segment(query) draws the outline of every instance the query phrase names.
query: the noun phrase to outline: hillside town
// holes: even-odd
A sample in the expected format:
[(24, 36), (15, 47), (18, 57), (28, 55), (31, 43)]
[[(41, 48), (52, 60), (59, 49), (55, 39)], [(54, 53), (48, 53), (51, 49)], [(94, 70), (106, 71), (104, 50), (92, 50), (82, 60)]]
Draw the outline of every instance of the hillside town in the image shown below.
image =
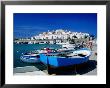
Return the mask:
[(46, 43), (50, 44), (54, 44), (65, 43), (71, 40), (74, 40), (76, 42), (83, 42), (81, 41), (87, 42), (91, 37), (89, 33), (75, 32), (65, 30), (61, 29), (56, 29), (58, 30), (53, 31), (55, 30), (51, 31), (48, 30), (48, 32), (44, 32), (34, 36), (30, 38), (22, 38), (16, 39), (15, 38), (14, 43), (20, 44), (24, 43), (22, 44), (46, 44)]
[(70, 39), (79, 38), (77, 39), (81, 38), (85, 38), (83, 37), (88, 36), (90, 35), (88, 33), (84, 33), (78, 32), (80, 33), (76, 32), (73, 32), (61, 29), (54, 31), (49, 31), (48, 29), (48, 32), (44, 32), (41, 34), (37, 35), (33, 37), (31, 37), (32, 41), (34, 39), (38, 40), (36, 39), (65, 39), (72, 38)]

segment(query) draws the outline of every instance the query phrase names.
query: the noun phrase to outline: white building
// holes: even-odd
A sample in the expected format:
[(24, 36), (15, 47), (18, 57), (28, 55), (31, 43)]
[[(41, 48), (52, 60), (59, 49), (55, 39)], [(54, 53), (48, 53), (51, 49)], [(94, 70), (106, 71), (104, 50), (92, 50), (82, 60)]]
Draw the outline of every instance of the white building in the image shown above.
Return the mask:
[(76, 32), (73, 32), (65, 30), (67, 31), (65, 31), (61, 29), (55, 31), (49, 32), (51, 31), (45, 32), (44, 32), (41, 34), (37, 35), (30, 39), (37, 39), (35, 40), (39, 39), (43, 39), (41, 40), (46, 39), (68, 39), (69, 38), (74, 39), (75, 37), (79, 39), (80, 38), (84, 38), (85, 36), (89, 36), (89, 34), (88, 33), (84, 33), (78, 32), (80, 33)]

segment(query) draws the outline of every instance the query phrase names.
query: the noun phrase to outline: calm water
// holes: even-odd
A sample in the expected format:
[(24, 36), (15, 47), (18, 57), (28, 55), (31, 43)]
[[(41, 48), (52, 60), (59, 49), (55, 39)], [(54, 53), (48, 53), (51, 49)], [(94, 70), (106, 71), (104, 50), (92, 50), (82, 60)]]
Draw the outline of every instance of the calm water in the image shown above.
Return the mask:
[(31, 66), (37, 66), (37, 67), (42, 69), (45, 68), (45, 65), (44, 65), (40, 63), (36, 63), (38, 64), (34, 63), (34, 64), (30, 63), (26, 63), (21, 61), (20, 58), (20, 57), (22, 54), (23, 53), (34, 50), (39, 49), (46, 47), (55, 48), (57, 49), (61, 47), (61, 46), (54, 44), (14, 44), (14, 68), (17, 67)]

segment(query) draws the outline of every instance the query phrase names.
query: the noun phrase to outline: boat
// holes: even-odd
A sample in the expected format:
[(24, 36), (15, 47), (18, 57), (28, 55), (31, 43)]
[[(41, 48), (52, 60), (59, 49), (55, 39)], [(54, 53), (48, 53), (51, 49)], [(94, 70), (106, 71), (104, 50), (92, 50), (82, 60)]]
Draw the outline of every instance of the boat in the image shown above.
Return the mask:
[(24, 54), (20, 57), (20, 59), (21, 61), (29, 63), (35, 63), (40, 62), (40, 61), (39, 57), (40, 59), (39, 53), (33, 52), (28, 52)]
[(57, 50), (53, 48), (44, 48), (40, 50), (37, 50), (39, 54), (42, 53), (48, 53), (57, 52)]
[(75, 50), (75, 46), (76, 48), (75, 44), (71, 44), (68, 42), (66, 43), (62, 43), (58, 44), (61, 45), (61, 49), (60, 47), (59, 51), (66, 51), (71, 50)]
[(87, 49), (79, 49), (81, 50), (76, 50), (65, 53), (65, 52), (50, 53), (45, 54), (43, 53), (40, 54), (40, 61), (43, 63), (53, 67), (61, 67), (74, 65), (79, 64), (81, 64), (88, 61), (90, 56), (91, 56), (91, 51)]
[(64, 44), (63, 43), (62, 48), (70, 49), (74, 49), (75, 48), (75, 44)]
[(69, 42), (65, 42), (67, 43), (55, 43), (59, 45), (69, 44)]

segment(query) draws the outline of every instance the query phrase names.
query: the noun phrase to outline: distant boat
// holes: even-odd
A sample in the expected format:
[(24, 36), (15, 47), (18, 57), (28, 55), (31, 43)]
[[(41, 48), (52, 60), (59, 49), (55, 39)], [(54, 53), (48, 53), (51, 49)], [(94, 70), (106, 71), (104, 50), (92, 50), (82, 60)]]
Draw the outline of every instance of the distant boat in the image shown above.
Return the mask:
[(31, 42), (31, 41), (27, 43), (29, 44), (34, 44)]
[(74, 50), (75, 46), (75, 44), (63, 44), (62, 47), (62, 49), (70, 50)]
[(23, 54), (20, 58), (20, 60), (22, 60), (24, 62), (31, 63), (35, 63), (40, 62), (40, 58), (39, 60), (40, 57), (38, 53), (27, 53)]
[(57, 43), (57, 44), (61, 45), (62, 48), (58, 50), (74, 50), (76, 46), (74, 45), (76, 44), (71, 44), (68, 42), (66, 43)]
[(61, 43), (57, 43), (55, 44), (62, 45), (69, 44), (69, 42), (63, 43), (65, 42)]
[(87, 49), (79, 49), (81, 50), (71, 51), (66, 53), (64, 52), (52, 53), (44, 54), (40, 54), (40, 60), (41, 62), (49, 65), (53, 67), (61, 67), (68, 66), (72, 65), (81, 64), (88, 61), (91, 54), (91, 51)]

